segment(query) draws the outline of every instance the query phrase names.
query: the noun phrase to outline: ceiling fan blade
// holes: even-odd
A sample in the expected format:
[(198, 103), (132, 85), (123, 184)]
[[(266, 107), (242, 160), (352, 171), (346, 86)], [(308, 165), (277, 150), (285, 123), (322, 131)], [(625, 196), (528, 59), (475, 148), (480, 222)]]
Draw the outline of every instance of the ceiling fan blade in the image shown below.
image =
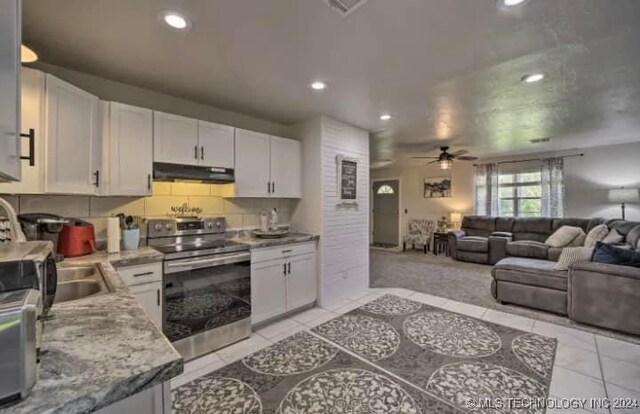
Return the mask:
[(460, 156), (455, 158), (458, 160), (467, 161), (474, 161), (479, 159), (478, 157), (472, 156)]
[(411, 158), (415, 159), (437, 159), (440, 157), (426, 156), (415, 156)]
[(449, 154), (455, 157), (459, 157), (463, 155), (468, 153), (468, 151), (466, 150), (460, 150)]
[(435, 160), (433, 161), (429, 162), (425, 165), (430, 165), (439, 163), (439, 160)]

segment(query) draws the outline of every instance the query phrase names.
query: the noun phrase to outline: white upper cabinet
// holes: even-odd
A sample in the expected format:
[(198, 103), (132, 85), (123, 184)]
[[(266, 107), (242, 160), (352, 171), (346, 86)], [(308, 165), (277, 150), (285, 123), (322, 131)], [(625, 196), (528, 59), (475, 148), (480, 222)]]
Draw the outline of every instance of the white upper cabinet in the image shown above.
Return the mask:
[(198, 121), (194, 119), (166, 113), (154, 111), (153, 156), (153, 162), (159, 162), (192, 165), (198, 165), (200, 157), (200, 149), (198, 143)]
[(46, 92), (45, 107), (47, 128), (46, 129), (46, 181), (45, 192), (67, 194), (98, 194), (101, 183), (101, 176), (100, 165), (101, 159), (99, 115), (99, 101), (97, 97), (51, 75), (46, 75)]
[(143, 196), (150, 195), (152, 190), (153, 118), (153, 110), (112, 102), (103, 102), (104, 126), (103, 134), (105, 153), (105, 173), (109, 179), (105, 190), (108, 195), (129, 196)]
[(0, 52), (0, 181), (10, 181), (21, 180), (21, 164), (20, 155), (21, 151), (20, 124), (20, 61), (21, 23), (20, 0), (0, 0), (0, 7)]
[(31, 128), (34, 133), (33, 153), (27, 138), (23, 138), (22, 153), (24, 157), (33, 157), (32, 163), (28, 160), (22, 160), (21, 167), (21, 181), (0, 184), (0, 193), (21, 194), (40, 194), (44, 193), (45, 173), (44, 141), (45, 129), (44, 113), (45, 93), (45, 75), (40, 71), (23, 67), (21, 71), (21, 132), (28, 133)]
[(235, 185), (237, 197), (270, 197), (271, 187), (269, 164), (269, 136), (265, 134), (244, 130), (236, 129), (235, 146)]
[(288, 198), (300, 198), (302, 195), (302, 145), (299, 141), (272, 136), (270, 139), (270, 161), (271, 197)]
[(200, 148), (200, 165), (210, 167), (234, 168), (234, 128), (229, 126), (203, 121), (198, 121), (198, 141)]
[(302, 197), (302, 147), (300, 142), (294, 140), (266, 135), (250, 131), (236, 129), (235, 162), (236, 197), (259, 197), (298, 198)]

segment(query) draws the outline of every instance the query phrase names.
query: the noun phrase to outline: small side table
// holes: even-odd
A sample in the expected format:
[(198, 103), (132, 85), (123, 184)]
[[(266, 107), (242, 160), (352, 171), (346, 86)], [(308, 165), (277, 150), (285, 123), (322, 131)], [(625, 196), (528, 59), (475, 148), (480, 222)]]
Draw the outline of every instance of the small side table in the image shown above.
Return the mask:
[(434, 255), (444, 254), (447, 256), (451, 256), (448, 236), (448, 232), (434, 232), (434, 244), (433, 251)]

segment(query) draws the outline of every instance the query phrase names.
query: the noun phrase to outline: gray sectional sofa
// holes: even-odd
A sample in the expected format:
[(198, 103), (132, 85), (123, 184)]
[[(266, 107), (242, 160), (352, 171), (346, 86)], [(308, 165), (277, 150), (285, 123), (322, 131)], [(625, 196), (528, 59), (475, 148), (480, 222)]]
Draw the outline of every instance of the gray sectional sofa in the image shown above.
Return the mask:
[(640, 335), (640, 268), (588, 262), (575, 263), (568, 271), (553, 270), (563, 248), (550, 248), (543, 243), (551, 234), (564, 225), (580, 227), (587, 233), (595, 226), (604, 223), (625, 237), (624, 247), (637, 250), (640, 239), (640, 223), (619, 220), (589, 219), (513, 218), (469, 216), (464, 218), (460, 231), (449, 233), (449, 241), (453, 258), (457, 260), (494, 265), (492, 272), (493, 279), (491, 290), (492, 295), (498, 302), (516, 304), (569, 316), (574, 321), (633, 334)]

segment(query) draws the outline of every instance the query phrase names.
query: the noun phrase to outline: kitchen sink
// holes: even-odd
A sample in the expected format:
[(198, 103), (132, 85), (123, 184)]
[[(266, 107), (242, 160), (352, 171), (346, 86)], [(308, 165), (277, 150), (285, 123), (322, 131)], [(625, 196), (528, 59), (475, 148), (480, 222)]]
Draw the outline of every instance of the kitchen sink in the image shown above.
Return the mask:
[(111, 290), (106, 282), (102, 273), (97, 265), (91, 265), (89, 266), (71, 266), (67, 267), (63, 266), (58, 267), (58, 280), (54, 303), (68, 302), (111, 292)]
[(91, 266), (64, 267), (58, 269), (58, 282), (66, 282), (76, 280), (80, 280), (92, 278), (96, 273), (100, 273), (96, 266), (91, 265)]

